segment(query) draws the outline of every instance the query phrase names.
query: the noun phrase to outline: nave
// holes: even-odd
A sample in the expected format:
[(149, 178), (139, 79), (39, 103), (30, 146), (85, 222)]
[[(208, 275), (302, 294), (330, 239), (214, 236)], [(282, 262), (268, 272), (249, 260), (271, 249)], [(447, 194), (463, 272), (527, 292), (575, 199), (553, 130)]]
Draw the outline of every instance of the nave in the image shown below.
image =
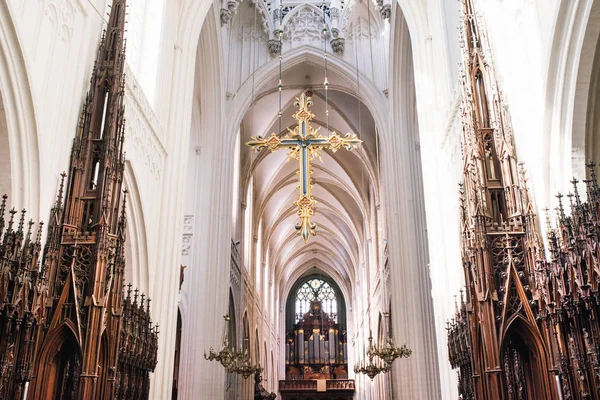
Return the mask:
[(600, 399), (598, 220), (598, 125), (600, 6), (599, 0), (221, 0), (0, 0), (0, 193), (5, 195), (0, 202), (0, 399), (457, 399)]

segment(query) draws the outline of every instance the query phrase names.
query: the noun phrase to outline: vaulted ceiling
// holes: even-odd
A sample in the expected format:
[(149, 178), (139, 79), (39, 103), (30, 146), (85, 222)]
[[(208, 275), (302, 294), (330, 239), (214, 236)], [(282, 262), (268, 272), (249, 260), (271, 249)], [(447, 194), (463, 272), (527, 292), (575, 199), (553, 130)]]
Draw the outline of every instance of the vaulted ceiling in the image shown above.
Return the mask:
[[(352, 152), (342, 149), (335, 153), (328, 150), (322, 151), (322, 160), (312, 160), (313, 195), (318, 202), (312, 219), (317, 225), (317, 233), (306, 245), (294, 228), (299, 219), (294, 202), (298, 197), (298, 161), (289, 160), (285, 150), (254, 152), (242, 145), (240, 158), (244, 196), (252, 195), (254, 237), (260, 233), (263, 253), (261, 257), (275, 273), (275, 281), (284, 283), (315, 266), (339, 279), (348, 289), (356, 279), (359, 264), (365, 260), (364, 251), (369, 229), (375, 226), (373, 208), (378, 202), (378, 159), (375, 123), (368, 109), (351, 93), (348, 82), (329, 72), (329, 130), (344, 134), (354, 132), (365, 142)], [(240, 127), (241, 142), (245, 143), (253, 136), (268, 136), (273, 132), (282, 136), (297, 124), (292, 116), (296, 110), (294, 102), (303, 90), (312, 90), (314, 104), (311, 109), (315, 116), (312, 123), (315, 128), (321, 126), (320, 135), (328, 136), (325, 112), (324, 67), (304, 62), (284, 72), (282, 81), (284, 85), (281, 96), (282, 118), (280, 132), (278, 119), (279, 97), (276, 79), (261, 86), (266, 89), (257, 94)]]

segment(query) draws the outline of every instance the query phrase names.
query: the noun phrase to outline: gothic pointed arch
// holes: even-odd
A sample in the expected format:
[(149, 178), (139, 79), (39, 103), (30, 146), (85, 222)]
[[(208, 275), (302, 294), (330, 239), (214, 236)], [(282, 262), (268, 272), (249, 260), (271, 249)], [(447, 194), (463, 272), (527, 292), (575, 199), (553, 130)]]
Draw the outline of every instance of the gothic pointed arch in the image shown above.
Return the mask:
[(487, 91), (487, 85), (485, 75), (481, 65), (482, 62), (480, 54), (476, 54), (474, 64), (476, 66), (473, 71), (471, 79), (474, 83), (474, 94), (473, 92), (475, 109), (477, 113), (477, 120), (480, 128), (491, 128), (491, 119), (489, 107), (489, 97)]
[(127, 239), (125, 242), (125, 252), (126, 264), (124, 273), (125, 275), (125, 282), (130, 283), (144, 292), (149, 292), (151, 287), (150, 274), (148, 270), (149, 251), (147, 233), (147, 217), (142, 206), (142, 200), (140, 196), (140, 189), (135, 171), (131, 163), (128, 159), (125, 163), (124, 176), (124, 185), (128, 192), (126, 208), (127, 220)]
[(544, 182), (547, 189), (544, 204), (554, 204), (553, 196), (556, 192), (565, 190), (569, 180), (574, 176), (581, 180), (586, 177), (586, 162), (591, 159), (597, 161), (599, 147), (597, 137), (598, 128), (597, 117), (597, 75), (598, 41), (600, 30), (600, 5), (597, 1), (561, 2), (557, 12), (551, 45), (546, 86), (547, 106), (544, 116), (544, 131), (549, 133), (544, 138)]
[(32, 398), (42, 400), (71, 399), (76, 398), (78, 391), (79, 376), (81, 372), (82, 355), (80, 345), (77, 339), (76, 329), (71, 321), (65, 321), (60, 325), (51, 330), (48, 335), (45, 343), (40, 352), (38, 367), (31, 389)]
[(255, 329), (254, 342), (254, 360), (256, 364), (262, 364), (261, 360), (260, 337), (258, 328)]
[[(303, 3), (294, 7), (284, 16), (282, 24), (284, 27), (284, 40), (296, 41), (309, 40), (313, 39), (320, 40), (321, 30), (323, 26), (323, 11), (313, 4), (311, 3)], [(297, 24), (302, 24), (301, 37), (299, 38), (294, 37), (294, 33), (299, 32), (295, 29)], [(325, 23), (328, 29), (331, 30), (331, 22), (329, 16), (325, 15)], [(312, 24), (306, 22), (308, 21), (314, 22)]]
[(250, 329), (247, 310), (246, 312), (245, 310), (243, 317), (242, 326), (243, 331), (242, 346), (242, 350), (250, 352), (250, 347), (249, 349), (250, 344), (249, 339), (250, 341)]
[[(336, 300), (335, 305), (336, 309), (335, 312), (338, 323), (343, 326), (346, 326), (346, 304), (344, 296), (337, 283), (330, 277), (321, 273), (309, 273), (299, 278), (291, 288), (288, 295), (285, 308), (286, 312), (286, 330), (291, 329), (293, 324), (297, 321), (301, 314), (309, 310), (310, 301), (309, 297), (311, 296), (310, 292), (311, 282), (316, 286), (323, 287), (324, 291), (319, 293), (325, 298), (329, 299), (334, 296)], [(333, 307), (334, 302), (328, 301), (327, 304)], [(302, 298), (297, 302), (299, 291)], [(325, 309), (326, 312), (331, 310)]]
[[(581, 130), (584, 129), (585, 141), (585, 160), (600, 160), (600, 43), (600, 31), (597, 21), (600, 21), (600, 5), (595, 1), (590, 14), (590, 21), (587, 28), (586, 37), (583, 51), (584, 57), (581, 62), (579, 74), (583, 76), (579, 79), (585, 82), (585, 78), (589, 73), (589, 87), (584, 84), (578, 84), (575, 101), (578, 105), (578, 100), (586, 97), (587, 107), (575, 107), (574, 112), (577, 119), (582, 112), (581, 109), (585, 108), (585, 119), (577, 124), (574, 120), (573, 135), (573, 148), (572, 153), (576, 154), (580, 154), (581, 150)], [(595, 38), (596, 40), (593, 52), (594, 56), (590, 66), (589, 54)], [(581, 164), (581, 156), (579, 160), (580, 165), (574, 167), (580, 169), (584, 167)], [(580, 126), (582, 121), (586, 125)]]
[(299, 278), (288, 295), (286, 308), (285, 379), (290, 380), (335, 379), (348, 379), (348, 352), (346, 322), (346, 306), (343, 296), (336, 283), (326, 275), (312, 273)]
[(237, 324), (236, 311), (233, 292), (230, 288), (229, 295), (229, 307), (228, 314), (229, 318), (228, 327), (228, 340), (229, 346), (233, 349), (237, 349), (238, 345)]
[[(227, 125), (223, 132), (220, 132), (214, 135), (221, 135), (224, 141), (230, 140), (227, 136), (238, 129), (240, 120), (242, 119), (247, 109), (247, 104), (252, 102), (253, 100), (250, 94), (252, 90), (249, 81), (242, 92), (235, 90), (235, 85), (232, 85), (234, 90), (229, 90), (230, 86), (226, 86), (225, 90), (221, 90), (221, 93), (228, 93), (228, 100), (231, 99), (229, 104), (233, 103), (235, 105), (231, 108), (240, 108), (240, 111), (234, 110), (231, 115), (227, 115), (226, 118), (221, 118), (226, 121), (225, 125)], [(185, 18), (185, 22), (180, 29), (181, 31), (186, 28), (190, 28), (188, 32), (192, 32), (192, 34), (187, 33), (181, 37), (181, 41), (177, 42), (183, 44), (182, 59), (189, 50), (192, 50), (196, 44), (197, 34), (200, 28), (197, 29), (205, 14), (204, 6), (188, 2), (182, 9), (181, 13), (188, 13), (189, 16)], [(387, 104), (388, 102), (385, 98), (386, 94), (382, 92), (384, 88), (379, 89), (371, 87), (368, 85), (361, 86), (366, 82), (362, 80), (360, 89), (363, 93), (369, 91), (371, 96), (369, 107), (375, 110), (378, 115), (377, 119), (381, 129), (385, 131), (390, 124), (384, 121), (386, 121), (385, 115), (389, 114), (389, 110)], [(300, 49), (293, 54), (289, 54), (293, 57), (293, 62), (299, 63), (314, 60), (322, 60), (322, 53), (317, 48), (316, 50), (312, 49), (305, 51), (308, 49)], [(343, 283), (348, 287), (348, 293), (352, 293), (352, 287), (356, 281), (360, 280), (358, 272), (359, 263), (351, 266), (355, 270), (345, 276), (343, 273), (344, 269), (351, 269), (340, 262), (336, 267), (340, 271), (340, 275), (342, 275), (344, 280), (348, 281)], [(345, 251), (345, 247), (340, 245), (339, 248), (333, 249), (330, 253), (326, 253), (326, 257), (331, 257), (338, 252)], [(214, 297), (220, 306), (219, 309), (225, 309), (222, 303), (226, 300), (226, 296), (214, 296)], [(185, 72), (184, 70), (189, 71), (190, 64), (184, 65), (180, 68), (176, 67), (174, 76), (178, 76), (178, 72)], [(337, 238), (335, 231), (326, 236), (322, 236), (325, 238), (332, 241), (343, 235), (337, 234)], [(256, 73), (256, 82), (266, 82), (268, 79), (264, 79), (266, 74)], [(348, 80), (353, 80), (354, 68), (349, 67), (347, 70)], [(219, 261), (219, 257), (215, 254), (216, 258), (212, 256), (210, 262), (220, 265), (223, 263)], [(276, 68), (275, 63), (271, 63), (270, 67), (272, 75), (272, 79), (276, 74)], [(394, 135), (390, 130), (386, 133), (391, 141)], [(358, 252), (357, 247), (359, 246), (346, 246), (353, 251)], [(252, 325), (258, 317), (251, 313)], [(277, 284), (279, 275), (275, 274), (274, 284)], [(396, 265), (401, 265), (400, 258), (396, 258)], [(282, 297), (281, 292), (275, 294), (275, 298)], [(378, 201), (377, 204), (373, 204), (373, 209), (380, 207)], [(254, 238), (250, 235), (247, 239), (251, 243)], [(281, 259), (285, 260), (288, 256), (283, 253)], [(234, 147), (231, 143), (227, 143), (228, 149)], [(399, 253), (402, 246), (398, 246), (399, 242), (394, 245), (397, 246)], [(194, 12), (188, 12), (191, 10), (198, 10), (198, 15)], [(215, 226), (217, 224), (207, 223), (207, 226)], [(365, 288), (368, 286), (368, 282), (363, 282)], [(413, 6), (408, 5), (406, 6), (414, 9), (418, 8)], [(335, 198), (337, 194), (333, 193), (330, 197)], [(331, 215), (335, 225), (336, 220), (334, 219), (335, 215)], [(200, 150), (201, 154), (204, 154), (205, 148)], [(400, 315), (399, 320), (403, 320), (404, 315)], [(428, 374), (435, 380), (433, 373), (429, 374), (429, 370)], [(272, 265), (268, 264), (269, 271), (271, 271)], [(350, 302), (352, 296), (348, 296), (347, 300)], [(420, 262), (413, 265), (417, 264), (420, 266), (425, 265)], [(218, 196), (219, 192), (215, 192), (213, 196)], [(289, 255), (294, 255), (296, 251), (292, 251)], [(209, 52), (204, 52), (201, 54), (213, 54)], [(237, 70), (231, 74), (238, 75)], [(411, 265), (412, 268), (413, 263), (406, 263), (406, 265)], [(333, 66), (332, 70), (339, 66), (334, 65)], [(184, 82), (186, 85), (190, 82), (188, 80)], [(410, 61), (406, 61), (406, 65), (412, 62)], [(244, 69), (247, 69), (248, 65), (244, 65)], [(174, 126), (179, 125), (178, 123), (173, 123)], [(309, 54), (305, 57), (302, 53)], [(174, 131), (182, 131), (178, 129), (174, 129)], [(428, 290), (424, 288), (424, 292), (428, 292)], [(281, 303), (286, 299), (280, 299)], [(245, 2), (244, 6), (250, 4)], [(423, 43), (420, 41), (416, 41), (416, 43)], [(184, 132), (187, 132), (187, 129), (183, 129)], [(357, 260), (360, 258), (356, 256), (355, 259)], [(426, 36), (421, 39), (426, 40)], [(193, 42), (190, 47), (189, 42)], [(415, 118), (412, 114), (410, 118)], [(183, 123), (187, 125), (187, 120)], [(365, 198), (370, 195), (365, 194)], [(208, 252), (212, 255), (212, 250)], [(429, 341), (434, 340), (429, 337)], [(333, 65), (336, 61), (332, 61)], [(407, 228), (410, 224), (406, 224)], [(411, 248), (412, 253), (414, 249)], [(318, 251), (321, 249), (314, 249)], [(212, 266), (208, 268), (215, 268)], [(215, 96), (217, 99), (219, 96)], [(175, 121), (177, 118), (173, 118)], [(179, 191), (178, 187), (176, 191)], [(219, 236), (217, 232), (216, 236)], [(274, 254), (272, 252), (268, 254)], [(417, 261), (415, 258), (413, 261)], [(190, 38), (187, 37), (189, 34)], [(288, 282), (285, 283), (287, 286)], [(261, 53), (260, 57), (262, 57)], [(185, 64), (185, 62), (181, 63)], [(226, 149), (225, 153), (227, 153)]]
[(552, 373), (547, 350), (537, 328), (533, 326), (523, 316), (519, 315), (514, 317), (508, 327), (502, 343), (500, 353), (506, 399), (521, 399), (526, 400), (542, 398), (550, 399), (556, 397), (555, 384), (551, 379)]
[[(10, 10), (9, 4), (3, 2), (0, 7), (0, 93), (1, 101), (0, 114), (5, 114), (0, 120), (5, 119), (5, 125), (0, 122), (0, 138), (7, 147), (3, 147), (2, 162), (8, 164), (3, 166), (3, 173), (7, 176), (2, 178), (5, 186), (4, 191), (10, 192), (12, 204), (18, 207), (25, 207), (32, 212), (32, 218), (39, 219), (39, 209), (34, 206), (39, 201), (39, 181), (40, 167), (37, 122), (35, 115), (34, 101), (29, 80), (27, 64), (24, 57)], [(4, 186), (0, 183), (0, 190)], [(9, 163), (10, 168), (6, 169)]]

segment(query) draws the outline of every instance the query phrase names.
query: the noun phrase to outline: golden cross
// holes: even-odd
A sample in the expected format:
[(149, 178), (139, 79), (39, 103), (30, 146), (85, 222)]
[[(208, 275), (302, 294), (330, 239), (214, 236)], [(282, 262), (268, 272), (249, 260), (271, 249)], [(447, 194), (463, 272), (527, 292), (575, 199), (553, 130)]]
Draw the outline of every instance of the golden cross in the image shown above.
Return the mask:
[(261, 136), (253, 137), (245, 144), (257, 152), (267, 147), (272, 152), (281, 148), (289, 149), (288, 159), (296, 159), (299, 163), (299, 197), (293, 204), (298, 207), (298, 213), (301, 221), (295, 227), (306, 243), (312, 235), (316, 235), (316, 224), (310, 221), (310, 217), (314, 215), (314, 207), (317, 202), (311, 195), (312, 186), (310, 176), (312, 172), (310, 168), (310, 161), (316, 158), (321, 160), (320, 149), (327, 148), (334, 152), (343, 147), (348, 150), (354, 150), (362, 141), (354, 134), (349, 133), (344, 136), (339, 135), (335, 131), (328, 137), (319, 136), (320, 126), (316, 130), (308, 123), (314, 118), (314, 114), (307, 109), (313, 104), (310, 96), (303, 92), (294, 104), (299, 109), (292, 117), (298, 121), (297, 127), (292, 130), (288, 128), (288, 133), (282, 140), (273, 132), (267, 139)]

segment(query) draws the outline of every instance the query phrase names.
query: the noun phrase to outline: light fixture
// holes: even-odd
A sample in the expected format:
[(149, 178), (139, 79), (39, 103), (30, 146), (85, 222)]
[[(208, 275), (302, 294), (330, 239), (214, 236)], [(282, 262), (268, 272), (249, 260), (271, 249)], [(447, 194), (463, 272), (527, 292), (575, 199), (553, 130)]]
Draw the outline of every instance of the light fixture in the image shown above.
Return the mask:
[(387, 372), (391, 369), (391, 365), (387, 364), (380, 358), (379, 358), (377, 349), (373, 345), (373, 338), (371, 333), (369, 337), (369, 345), (366, 352), (367, 358), (368, 361), (363, 362), (361, 361), (356, 365), (354, 369), (355, 373), (361, 373), (367, 375), (372, 381), (378, 374)]
[[(361, 373), (367, 375), (372, 381), (378, 374), (390, 372), (393, 361), (399, 358), (407, 358), (412, 354), (412, 350), (405, 345), (399, 347), (395, 345), (391, 332), (388, 320), (388, 334), (384, 345), (380, 348), (375, 347), (373, 344), (373, 339), (372, 334), (370, 331), (369, 341), (369, 345), (366, 352), (367, 360), (359, 362), (354, 369), (355, 373)], [(389, 312), (385, 312), (384, 315), (386, 319), (389, 319)]]
[(257, 372), (262, 372), (263, 368), (258, 365), (253, 365), (246, 349), (234, 362), (232, 367), (229, 372), (235, 373), (241, 375), (245, 379), (246, 379)]
[[(400, 346), (402, 347), (397, 347), (394, 342), (389, 325), (389, 321), (388, 322), (388, 334), (385, 341), (385, 344), (382, 348), (376, 349), (376, 355), (382, 359), (386, 364), (390, 365), (398, 358), (407, 358), (412, 354), (412, 350), (405, 345)], [(389, 313), (384, 311), (384, 318), (389, 319)]]
[(245, 344), (243, 351), (235, 353), (235, 356), (233, 361), (228, 368), (228, 372), (235, 373), (241, 375), (245, 379), (258, 372), (262, 372), (263, 369), (258, 365), (253, 365), (250, 356), (248, 352), (248, 345), (249, 339), (247, 336), (244, 340)]
[(230, 319), (229, 315), (225, 315), (224, 318), (226, 322), (224, 330), (222, 346), (218, 353), (214, 351), (213, 347), (210, 348), (208, 356), (205, 351), (204, 355), (205, 359), (209, 361), (215, 361), (220, 362), (223, 367), (227, 370), (230, 368), (235, 361), (236, 357), (236, 353), (230, 349), (227, 335), (228, 331), (228, 327)]

